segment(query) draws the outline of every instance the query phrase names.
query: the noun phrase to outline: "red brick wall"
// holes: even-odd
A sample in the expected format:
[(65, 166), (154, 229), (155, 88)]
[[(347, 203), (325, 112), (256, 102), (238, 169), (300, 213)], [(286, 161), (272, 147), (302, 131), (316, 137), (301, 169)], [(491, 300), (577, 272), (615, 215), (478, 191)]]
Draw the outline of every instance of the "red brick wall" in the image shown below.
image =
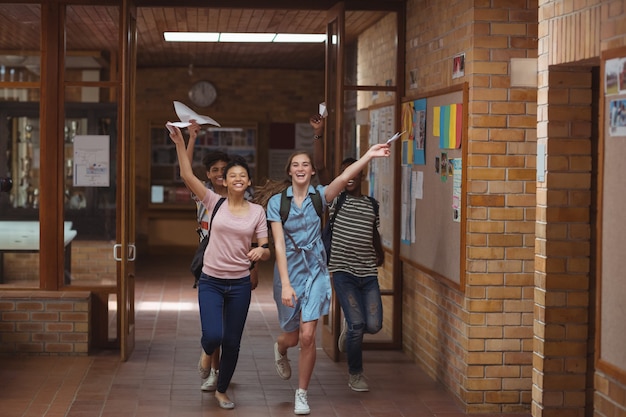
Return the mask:
[(90, 340), (89, 321), (91, 304), (89, 292), (57, 292), (35, 291), (5, 291), (0, 293), (0, 354), (21, 353), (47, 355), (88, 355)]

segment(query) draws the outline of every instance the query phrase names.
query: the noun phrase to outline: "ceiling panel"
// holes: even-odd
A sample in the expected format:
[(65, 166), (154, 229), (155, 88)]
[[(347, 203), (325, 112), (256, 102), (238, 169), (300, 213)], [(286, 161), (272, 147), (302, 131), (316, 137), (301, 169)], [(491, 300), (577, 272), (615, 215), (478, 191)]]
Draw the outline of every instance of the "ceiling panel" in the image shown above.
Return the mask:
[[(188, 67), (191, 63), (196, 67), (244, 67), (251, 68), (324, 69), (325, 44), (185, 43), (166, 43), (163, 38), (164, 31), (247, 32), (320, 33), (325, 33), (327, 12), (318, 10), (267, 9), (180, 7), (138, 7), (137, 12), (137, 67)], [(74, 52), (97, 52), (105, 56), (107, 50), (117, 49), (117, 6), (87, 6), (73, 5), (67, 8), (67, 47)], [(39, 21), (41, 12), (38, 6), (13, 4), (0, 6), (0, 55), (23, 55), (39, 49)], [(382, 18), (387, 11), (346, 12), (346, 38), (348, 42)]]

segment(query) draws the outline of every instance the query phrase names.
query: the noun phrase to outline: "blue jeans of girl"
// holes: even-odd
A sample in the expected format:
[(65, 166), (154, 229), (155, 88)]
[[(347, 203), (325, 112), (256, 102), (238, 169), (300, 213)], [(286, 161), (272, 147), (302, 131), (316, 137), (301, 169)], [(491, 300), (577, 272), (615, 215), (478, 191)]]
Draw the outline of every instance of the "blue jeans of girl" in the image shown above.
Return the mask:
[(235, 279), (221, 279), (208, 276), (202, 273), (198, 285), (198, 296), (202, 333), (201, 342), (203, 350), (210, 355), (217, 347), (222, 346), (222, 350), (218, 376), (217, 391), (222, 393), (226, 392), (235, 370), (239, 354), (241, 340), (251, 300), (251, 288), (250, 277)]
[(348, 363), (349, 373), (353, 375), (363, 372), (362, 347), (364, 333), (375, 334), (382, 328), (383, 311), (379, 285), (377, 276), (357, 277), (349, 273), (339, 271), (333, 273), (333, 282), (336, 294), (347, 322), (346, 352)]

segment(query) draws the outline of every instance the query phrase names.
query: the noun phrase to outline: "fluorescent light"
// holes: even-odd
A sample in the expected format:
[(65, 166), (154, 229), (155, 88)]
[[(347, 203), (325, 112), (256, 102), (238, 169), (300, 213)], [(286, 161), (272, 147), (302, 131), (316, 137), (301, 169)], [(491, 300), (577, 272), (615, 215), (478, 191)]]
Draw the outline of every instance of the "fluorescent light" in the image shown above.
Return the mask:
[(220, 33), (208, 32), (164, 32), (164, 37), (165, 41), (172, 42), (218, 42)]
[(245, 130), (242, 128), (234, 128), (216, 127), (212, 127), (205, 129), (211, 132), (242, 132)]
[(278, 33), (275, 38), (273, 42), (296, 43), (320, 43), (326, 41), (326, 34), (296, 34), (282, 33)]
[(221, 33), (219, 39), (220, 42), (272, 42), (272, 41), (276, 35), (275, 33)]
[(326, 39), (326, 34), (319, 34), (269, 33), (227, 33), (205, 32), (164, 32), (164, 40), (170, 42), (225, 42), (258, 43), (268, 43), (272, 42), (283, 43), (323, 43)]

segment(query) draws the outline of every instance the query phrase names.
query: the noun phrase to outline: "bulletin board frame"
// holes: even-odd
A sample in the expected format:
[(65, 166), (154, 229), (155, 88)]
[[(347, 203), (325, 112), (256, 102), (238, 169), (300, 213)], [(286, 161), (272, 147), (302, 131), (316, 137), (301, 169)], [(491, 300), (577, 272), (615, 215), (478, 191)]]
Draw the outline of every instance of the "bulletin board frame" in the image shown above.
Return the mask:
[(626, 113), (619, 114), (615, 110), (616, 103), (626, 108), (626, 46), (603, 52), (600, 67), (601, 78), (599, 111), (600, 117), (598, 155), (598, 191), (596, 267), (597, 284), (595, 358), (596, 368), (621, 382), (626, 384), (626, 352), (624, 348), (626, 341), (626, 334), (623, 330), (623, 321), (626, 314), (626, 306), (623, 301), (626, 293), (626, 283), (623, 278), (623, 248), (626, 241), (626, 225), (623, 221), (623, 209), (626, 199), (623, 195), (623, 186), (626, 169), (624, 157), (626, 153)]
[[(457, 86), (432, 92), (427, 96), (402, 99), (403, 104), (425, 100), (426, 121), (424, 150), (421, 158), (413, 151), (412, 162), (403, 157), (403, 184), (411, 183), (410, 198), (403, 198), (406, 208), (402, 210), (402, 220), (410, 231), (401, 233), (400, 260), (442, 281), (449, 286), (464, 292), (466, 256), (465, 247), (466, 226), (467, 142), (468, 96), (469, 90), (467, 82)], [(440, 148), (440, 146), (454, 146), (443, 142), (442, 137), (443, 128), (442, 109), (452, 107), (459, 110), (459, 124), (453, 126), (461, 146), (453, 148)], [(460, 161), (461, 169), (453, 172), (462, 174), (455, 184), (454, 176), (442, 172), (442, 163), (443, 159)], [(415, 187), (419, 186), (419, 181), (414, 181), (420, 171), (422, 176), (421, 199), (414, 197)], [(413, 145), (403, 144), (403, 153)], [(438, 117), (441, 123), (434, 124), (434, 117)], [(414, 228), (414, 237), (411, 238), (410, 228)], [(438, 133), (433, 128), (437, 125), (441, 128)], [(403, 141), (411, 138), (403, 136)], [(455, 210), (453, 199), (458, 207)], [(413, 136), (420, 136), (416, 131)], [(411, 163), (416, 161), (420, 164)]]

